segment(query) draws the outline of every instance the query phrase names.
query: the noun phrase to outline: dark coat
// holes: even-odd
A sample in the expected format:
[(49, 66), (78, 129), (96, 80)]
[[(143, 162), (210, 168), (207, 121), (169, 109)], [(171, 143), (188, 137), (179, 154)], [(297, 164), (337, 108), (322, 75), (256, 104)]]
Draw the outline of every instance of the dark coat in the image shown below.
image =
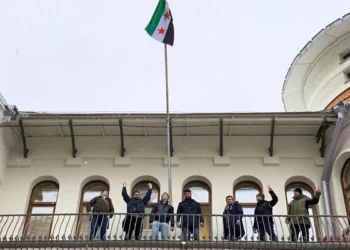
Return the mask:
[(122, 192), (122, 194), (123, 198), (127, 205), (127, 213), (138, 213), (142, 214), (145, 213), (145, 206), (149, 201), (151, 197), (152, 191), (152, 189), (148, 189), (148, 190), (144, 198), (142, 199), (140, 199), (130, 198), (128, 194), (127, 195), (126, 187), (123, 187)]
[(201, 209), (200, 204), (193, 199), (191, 197), (190, 199), (186, 199), (179, 203), (177, 211), (177, 216), (176, 221), (179, 222), (181, 218), (182, 227), (191, 227), (198, 228), (200, 222), (204, 222)]
[(254, 214), (255, 215), (253, 228), (257, 228), (258, 227), (257, 224), (261, 224), (265, 222), (273, 223), (273, 216), (272, 218), (273, 212), (273, 207), (277, 204), (278, 200), (278, 198), (274, 192), (273, 190), (269, 191), (269, 192), (272, 198), (272, 200), (270, 201), (262, 200), (258, 201), (255, 209)]
[(160, 202), (153, 206), (150, 217), (149, 222), (150, 224), (154, 221), (164, 222), (167, 223), (171, 222), (171, 227), (174, 227), (174, 208), (166, 202), (164, 205), (162, 202)]
[[(245, 233), (244, 227), (242, 219), (243, 219), (242, 214), (243, 216), (243, 211), (242, 206), (238, 203), (240, 202), (236, 201), (229, 206), (228, 210), (224, 210), (223, 217), (223, 224), (225, 228), (229, 228), (228, 227), (232, 228), (234, 227), (235, 228), (235, 232), (240, 232), (240, 235), (243, 237)], [(239, 223), (241, 224), (237, 225), (237, 221), (241, 222)]]
[(89, 202), (86, 207), (87, 212), (100, 213), (110, 213), (110, 218), (112, 218), (113, 217), (114, 209), (112, 202), (113, 201), (109, 198), (105, 198), (105, 200), (102, 196), (98, 196), (89, 201)]

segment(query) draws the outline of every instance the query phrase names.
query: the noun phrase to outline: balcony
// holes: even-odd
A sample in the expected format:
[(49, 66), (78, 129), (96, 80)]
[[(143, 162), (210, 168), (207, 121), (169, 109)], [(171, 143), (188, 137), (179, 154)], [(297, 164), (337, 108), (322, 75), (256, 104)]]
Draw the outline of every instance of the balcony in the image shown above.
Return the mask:
[[(229, 240), (224, 234), (223, 219), (233, 218), (221, 215), (203, 215), (204, 224), (210, 226), (202, 227), (198, 225), (199, 231), (199, 241), (194, 240), (192, 233), (186, 241), (181, 229), (175, 226), (174, 231), (170, 231), (167, 240), (162, 240), (159, 233), (157, 240), (151, 240), (152, 231), (149, 226), (149, 214), (130, 215), (117, 213), (109, 220), (104, 240), (100, 239), (101, 229), (96, 227), (96, 236), (91, 240), (89, 239), (91, 224), (91, 216), (87, 214), (54, 214), (0, 215), (0, 248), (67, 248), (93, 247), (122, 248), (154, 248), (189, 249), (350, 249), (350, 216), (336, 216), (328, 217), (324, 216), (294, 217), (289, 218), (293, 223), (286, 224), (287, 216), (259, 217), (254, 218), (254, 215), (243, 215), (240, 224), (231, 232), (229, 228), (229, 235), (237, 235), (238, 238)], [(126, 216), (140, 219), (143, 226), (143, 230), (140, 240), (135, 240), (135, 234), (130, 234), (130, 240), (125, 240), (125, 229), (130, 228), (131, 224), (123, 223)], [(260, 239), (259, 234), (253, 231), (254, 220), (266, 221), (257, 225), (257, 230), (270, 231), (272, 226), (276, 235), (275, 240), (267, 234), (264, 238)], [(314, 225), (309, 228), (309, 237), (303, 238), (301, 233), (292, 239), (292, 234), (308, 220)], [(180, 223), (183, 219), (196, 222), (200, 219), (191, 215), (182, 215)], [(244, 228), (245, 233), (241, 238), (235, 230), (240, 230)], [(270, 220), (273, 224), (266, 223)], [(175, 222), (178, 217), (174, 216)], [(99, 215), (102, 217), (107, 215)]]

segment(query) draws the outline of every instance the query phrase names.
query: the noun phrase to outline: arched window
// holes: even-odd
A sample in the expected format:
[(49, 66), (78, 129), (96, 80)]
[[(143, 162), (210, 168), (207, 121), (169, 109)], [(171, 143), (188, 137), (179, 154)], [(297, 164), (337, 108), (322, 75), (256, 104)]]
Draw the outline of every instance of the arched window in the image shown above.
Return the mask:
[[(303, 182), (294, 182), (287, 185), (285, 190), (286, 194), (287, 205), (293, 200), (294, 194), (294, 189), (297, 188), (301, 188), (303, 192), (303, 195), (305, 195), (309, 197), (309, 198), (313, 198), (315, 193), (313, 189), (307, 184)], [(319, 230), (318, 221), (313, 218), (312, 216), (317, 215), (317, 211), (316, 206), (310, 206), (308, 210), (310, 216), (311, 226), (310, 230), (309, 231), (309, 240), (312, 241), (311, 239), (313, 236), (315, 241), (317, 239), (316, 238), (319, 234)]]
[[(193, 199), (200, 203), (201, 209), (203, 215), (204, 223), (204, 227), (200, 229), (200, 239), (209, 240), (209, 238), (211, 234), (211, 220), (210, 216), (211, 212), (211, 189), (206, 183), (199, 181), (193, 181), (188, 183), (184, 186), (183, 191), (187, 189), (191, 189), (192, 199)], [(184, 194), (182, 191), (182, 195)]]
[(348, 159), (344, 166), (342, 170), (341, 176), (341, 180), (344, 197), (344, 201), (346, 205), (346, 207), (347, 215), (350, 216), (350, 159)]
[[(142, 181), (133, 186), (132, 191), (132, 193), (128, 195), (132, 198), (132, 194), (136, 191), (140, 192), (140, 197), (143, 198), (146, 194), (149, 188), (147, 183), (152, 183), (152, 193), (151, 198), (149, 202), (145, 207), (145, 213), (148, 214), (151, 212), (153, 206), (159, 202), (160, 198), (160, 189), (158, 185), (151, 181)], [(145, 216), (143, 220), (143, 229), (146, 233), (148, 236), (147, 232), (150, 232), (149, 225), (149, 216)]]
[[(28, 216), (25, 222), (24, 233), (27, 237), (33, 238), (43, 238), (41, 239), (49, 238), (52, 225), (53, 218), (53, 214), (54, 214), (59, 191), (59, 186), (56, 182), (50, 181), (43, 181), (36, 185), (32, 190), (31, 194), (28, 208), (27, 212)], [(45, 215), (41, 215), (35, 216), (35, 214), (47, 214)]]
[[(82, 188), (81, 193), (79, 210), (78, 227), (78, 235), (80, 239), (87, 239), (90, 231), (90, 216), (82, 215), (80, 214), (87, 214), (86, 207), (88, 203), (88, 202), (97, 196), (101, 195), (99, 194), (104, 190), (108, 190), (109, 192), (109, 186), (106, 182), (102, 181), (93, 181), (89, 182)], [(96, 237), (99, 237), (98, 233), (99, 235), (100, 230), (99, 229)]]
[[(239, 201), (243, 208), (244, 215), (254, 215), (254, 211), (257, 203), (256, 198), (257, 194), (262, 192), (261, 188), (257, 183), (250, 181), (243, 181), (235, 185), (233, 193), (234, 199), (234, 201)], [(247, 238), (247, 240), (251, 240), (251, 236), (258, 237), (256, 236), (258, 235), (253, 233), (253, 228), (254, 218), (253, 216), (251, 217), (243, 217), (243, 225), (245, 225), (245, 230)]]

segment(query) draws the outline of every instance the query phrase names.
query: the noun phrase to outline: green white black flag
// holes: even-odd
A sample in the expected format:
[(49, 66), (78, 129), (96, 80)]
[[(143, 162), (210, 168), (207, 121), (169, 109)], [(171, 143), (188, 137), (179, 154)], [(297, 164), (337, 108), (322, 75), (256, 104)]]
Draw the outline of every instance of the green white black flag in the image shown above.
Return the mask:
[(165, 44), (167, 44), (173, 46), (174, 42), (174, 33), (173, 18), (168, 4), (166, 0), (159, 0), (159, 2), (152, 17), (152, 18), (145, 29), (148, 34), (156, 40)]

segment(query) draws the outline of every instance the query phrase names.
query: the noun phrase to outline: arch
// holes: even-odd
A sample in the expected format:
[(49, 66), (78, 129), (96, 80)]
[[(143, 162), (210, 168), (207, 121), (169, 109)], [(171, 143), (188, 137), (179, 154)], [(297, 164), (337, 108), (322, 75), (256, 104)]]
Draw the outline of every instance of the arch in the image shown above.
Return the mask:
[(183, 190), (184, 188), (188, 183), (197, 181), (200, 182), (201, 182), (207, 185), (210, 189), (210, 190), (212, 189), (212, 185), (209, 179), (203, 176), (198, 175), (192, 176), (191, 176), (187, 178), (183, 181), (182, 188)]
[[(303, 193), (304, 195), (305, 190), (311, 194), (305, 194), (311, 198), (314, 196), (315, 189), (315, 185), (306, 177), (300, 178), (300, 176), (290, 177), (286, 182), (285, 189), (286, 204), (287, 208), (292, 198), (292, 193), (295, 188), (300, 188), (304, 191)], [(308, 211), (310, 216), (311, 226), (309, 237), (317, 236), (317, 238), (320, 234), (320, 225), (319, 220), (312, 217), (313, 216), (318, 216), (317, 205), (313, 206), (309, 207)], [(305, 181), (300, 181), (290, 182), (293, 180), (307, 180)], [(316, 235), (312, 235), (312, 231), (316, 233)], [(311, 182), (311, 186), (309, 183)]]
[(350, 215), (350, 157), (345, 163), (342, 169), (341, 174), (341, 182), (344, 199), (347, 215)]
[(261, 181), (257, 178), (253, 176), (247, 175), (243, 175), (245, 176), (241, 176), (236, 179), (233, 183), (233, 190), (236, 185), (237, 187), (237, 184), (245, 182), (249, 182), (254, 183), (260, 188), (260, 191), (263, 191), (263, 186)]
[[(152, 188), (152, 193), (150, 201), (145, 206), (145, 214), (150, 214), (152, 209), (154, 205), (158, 203), (160, 199), (160, 186), (159, 182), (155, 177), (151, 176), (148, 176), (144, 175), (146, 176), (141, 176), (137, 178), (132, 182), (131, 187), (131, 192), (129, 195), (131, 198), (133, 194), (136, 191), (140, 192), (142, 199), (148, 190), (148, 183), (152, 183), (153, 187)], [(148, 232), (152, 231), (149, 228), (149, 217), (150, 216), (146, 215), (143, 220), (143, 225), (144, 231)]]
[(305, 186), (306, 185), (308, 189), (309, 189), (313, 192), (316, 188), (316, 186), (313, 181), (308, 178), (304, 176), (295, 176), (288, 178), (285, 183), (284, 188), (285, 186), (285, 189), (289, 186), (294, 183), (294, 184), (298, 183)]
[(200, 227), (200, 238), (208, 239), (212, 233), (211, 223), (212, 215), (211, 217), (212, 209), (212, 191), (211, 186), (212, 188), (211, 182), (206, 177), (202, 176), (191, 176), (187, 178), (183, 181), (182, 192), (182, 196), (184, 199), (184, 190), (189, 189), (192, 191), (192, 196), (196, 201), (200, 203), (201, 210), (203, 215), (204, 223), (204, 227)]
[[(49, 180), (45, 180), (46, 178), (45, 176), (37, 178), (32, 184), (34, 185), (30, 190), (31, 192), (28, 204), (27, 213), (29, 216), (26, 217), (24, 225), (24, 235), (31, 238), (40, 236), (49, 238), (50, 236), (53, 219), (53, 215), (55, 212), (56, 204), (59, 193), (59, 184), (55, 181)], [(36, 216), (35, 214), (47, 214), (45, 215), (40, 215)]]
[(80, 191), (83, 190), (84, 187), (89, 183), (93, 181), (101, 181), (107, 184), (109, 188), (110, 184), (109, 181), (106, 177), (99, 175), (92, 175), (94, 176), (90, 176), (84, 179), (81, 183), (80, 187)]
[(79, 206), (79, 211), (77, 227), (78, 237), (82, 237), (84, 239), (88, 236), (90, 229), (90, 220), (89, 222), (90, 217), (86, 215), (82, 215), (82, 214), (86, 214), (86, 207), (89, 201), (100, 194), (100, 193), (103, 189), (107, 189), (109, 191), (110, 187), (109, 184), (104, 177), (100, 176), (93, 176), (86, 178), (81, 184), (85, 183), (82, 187), (80, 191)]

